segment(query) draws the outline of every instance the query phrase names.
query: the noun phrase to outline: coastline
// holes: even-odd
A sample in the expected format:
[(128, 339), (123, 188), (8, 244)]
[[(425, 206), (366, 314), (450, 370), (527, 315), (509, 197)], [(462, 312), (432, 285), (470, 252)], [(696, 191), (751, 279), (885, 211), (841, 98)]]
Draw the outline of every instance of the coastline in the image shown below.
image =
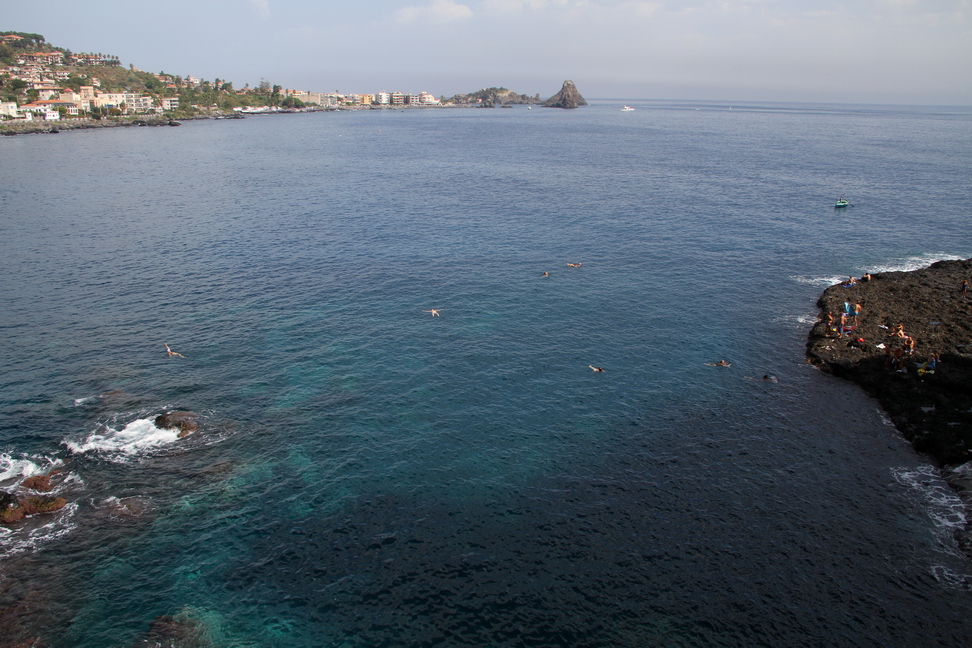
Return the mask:
[[(98, 120), (88, 118), (68, 119), (49, 122), (39, 120), (33, 121), (10, 120), (0, 123), (0, 136), (10, 136), (32, 134), (57, 134), (64, 131), (122, 127), (134, 127), (178, 125), (170, 122), (180, 122), (206, 120), (238, 119), (259, 116), (327, 112), (358, 111), (390, 111), (485, 108), (485, 106), (470, 104), (444, 104), (442, 105), (412, 106), (368, 105), (302, 109), (239, 113), (235, 112), (225, 113), (220, 112), (182, 117), (150, 117), (143, 115), (134, 115), (123, 117), (108, 117)], [(512, 104), (504, 104), (501, 108), (511, 108)]]
[(147, 118), (117, 119), (107, 118), (100, 120), (86, 118), (80, 119), (60, 120), (51, 122), (39, 121), (13, 121), (0, 124), (0, 135), (7, 136), (34, 134), (56, 134), (64, 131), (122, 127), (161, 126), (177, 125), (170, 123), (201, 119), (212, 119), (208, 116), (202, 117), (193, 117), (183, 118)]
[[(963, 296), (962, 281), (972, 281), (972, 259), (939, 262), (915, 271), (875, 273), (869, 281), (857, 281), (854, 285), (838, 284), (827, 288), (817, 302), (821, 314), (807, 337), (807, 360), (826, 372), (853, 381), (878, 401), (893, 423), (916, 451), (929, 457), (965, 503), (967, 510), (972, 510), (972, 473), (965, 466), (972, 462), (972, 289)], [(828, 312), (838, 321), (847, 304), (861, 304), (858, 326), (842, 336), (826, 320)], [(972, 516), (958, 544), (972, 557)], [(920, 369), (936, 353), (939, 359), (933, 373)], [(897, 324), (902, 324), (904, 336), (892, 334)]]

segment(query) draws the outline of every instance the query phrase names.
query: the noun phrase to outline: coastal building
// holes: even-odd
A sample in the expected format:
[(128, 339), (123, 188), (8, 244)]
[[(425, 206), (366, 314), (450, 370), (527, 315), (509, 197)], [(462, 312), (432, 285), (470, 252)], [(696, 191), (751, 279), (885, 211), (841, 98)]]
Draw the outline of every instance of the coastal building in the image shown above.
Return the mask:
[(17, 63), (22, 64), (55, 65), (61, 64), (64, 55), (60, 52), (37, 52), (35, 53), (28, 53), (20, 54), (17, 58)]
[(382, 91), (375, 94), (375, 103), (382, 105), (386, 105), (390, 104), (391, 100), (391, 94), (384, 91)]
[(57, 108), (61, 106), (73, 108), (73, 114), (77, 115), (77, 107), (72, 104), (53, 101), (38, 101), (26, 104), (20, 107), (21, 112), (28, 112), (45, 120), (52, 121), (60, 119), (60, 113)]
[(436, 105), (440, 104), (440, 100), (432, 95), (424, 91), (418, 94), (418, 103), (421, 105)]
[(295, 95), (296, 98), (306, 104), (327, 105), (327, 95), (324, 93), (313, 93), (307, 92), (299, 95)]
[(16, 118), (20, 116), (18, 112), (18, 107), (16, 102), (0, 102), (0, 116), (4, 116), (12, 118)]
[(119, 61), (118, 56), (85, 53), (70, 54), (70, 64), (80, 66), (96, 66), (119, 65)]
[(391, 105), (405, 105), (407, 97), (407, 95), (403, 93), (399, 92), (392, 92), (390, 99)]
[(57, 97), (57, 100), (73, 104), (77, 107), (83, 109), (81, 95), (69, 89), (66, 89), (61, 91)]
[(163, 97), (161, 100), (161, 106), (162, 111), (169, 111), (178, 109), (179, 105), (179, 97)]
[(419, 95), (415, 94), (407, 94), (405, 104), (414, 106), (419, 105), (420, 101)]
[(95, 99), (92, 104), (102, 108), (113, 108), (121, 110), (126, 114), (131, 113), (141, 114), (154, 111), (154, 101), (152, 96), (133, 93), (97, 93)]
[(43, 100), (49, 100), (56, 96), (58, 96), (64, 89), (60, 87), (51, 85), (43, 82), (30, 83), (32, 89), (37, 91), (38, 99)]

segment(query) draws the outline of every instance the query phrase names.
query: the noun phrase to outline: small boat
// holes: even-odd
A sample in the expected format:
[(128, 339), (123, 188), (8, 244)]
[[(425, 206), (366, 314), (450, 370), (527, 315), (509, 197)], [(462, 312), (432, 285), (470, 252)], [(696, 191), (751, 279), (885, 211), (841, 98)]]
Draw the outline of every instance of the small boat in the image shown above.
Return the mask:
[(625, 104), (621, 110), (623, 112), (632, 111), (636, 110), (634, 108), (626, 105)]
[(849, 206), (849, 201), (848, 201), (842, 197), (838, 199), (837, 199), (835, 203), (835, 208), (843, 208)]

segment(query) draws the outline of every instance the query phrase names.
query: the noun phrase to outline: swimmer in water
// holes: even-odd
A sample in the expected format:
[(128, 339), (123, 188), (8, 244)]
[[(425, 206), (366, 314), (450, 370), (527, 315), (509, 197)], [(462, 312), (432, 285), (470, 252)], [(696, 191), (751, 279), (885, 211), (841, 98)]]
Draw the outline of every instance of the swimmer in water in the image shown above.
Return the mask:
[(582, 263), (576, 263), (576, 264), (567, 262), (567, 266), (569, 267), (573, 267), (580, 268), (582, 265)]
[(716, 363), (704, 363), (708, 366), (729, 367), (732, 365), (728, 362), (723, 359)]
[(543, 272), (543, 277), (550, 277), (549, 272)]
[(605, 371), (603, 367), (594, 367), (593, 365), (589, 365), (589, 369), (590, 368), (595, 372), (603, 372)]
[(165, 347), (168, 355), (168, 357), (177, 356), (183, 358), (185, 357), (182, 354), (172, 351), (168, 345), (164, 344)]
[(430, 312), (432, 317), (439, 316), (440, 316), (439, 311), (435, 309), (430, 309), (432, 310), (423, 310), (423, 312)]

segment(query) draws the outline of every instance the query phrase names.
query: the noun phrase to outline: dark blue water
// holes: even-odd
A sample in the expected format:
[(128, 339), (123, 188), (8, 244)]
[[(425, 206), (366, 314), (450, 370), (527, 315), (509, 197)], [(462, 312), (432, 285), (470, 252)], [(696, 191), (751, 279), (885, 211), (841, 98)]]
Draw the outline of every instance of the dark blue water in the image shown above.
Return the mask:
[[(0, 530), (0, 615), (14, 640), (41, 637), (49, 646), (131, 646), (160, 614), (193, 624), (199, 646), (957, 646), (972, 642), (972, 567), (954, 543), (966, 513), (929, 464), (911, 451), (867, 395), (804, 364), (803, 348), (821, 290), (841, 277), (972, 256), (972, 111), (794, 105), (635, 104), (634, 113), (604, 102), (582, 110), (447, 110), (332, 113), (189, 122), (179, 129), (115, 129), (0, 139), (0, 487), (13, 492), (24, 476), (60, 467), (66, 476), (55, 491), (72, 503), (58, 513)], [(151, 424), (157, 413), (178, 408), (200, 413), (201, 431), (182, 439)], [(855, 206), (835, 213), (832, 201), (842, 193)]]

